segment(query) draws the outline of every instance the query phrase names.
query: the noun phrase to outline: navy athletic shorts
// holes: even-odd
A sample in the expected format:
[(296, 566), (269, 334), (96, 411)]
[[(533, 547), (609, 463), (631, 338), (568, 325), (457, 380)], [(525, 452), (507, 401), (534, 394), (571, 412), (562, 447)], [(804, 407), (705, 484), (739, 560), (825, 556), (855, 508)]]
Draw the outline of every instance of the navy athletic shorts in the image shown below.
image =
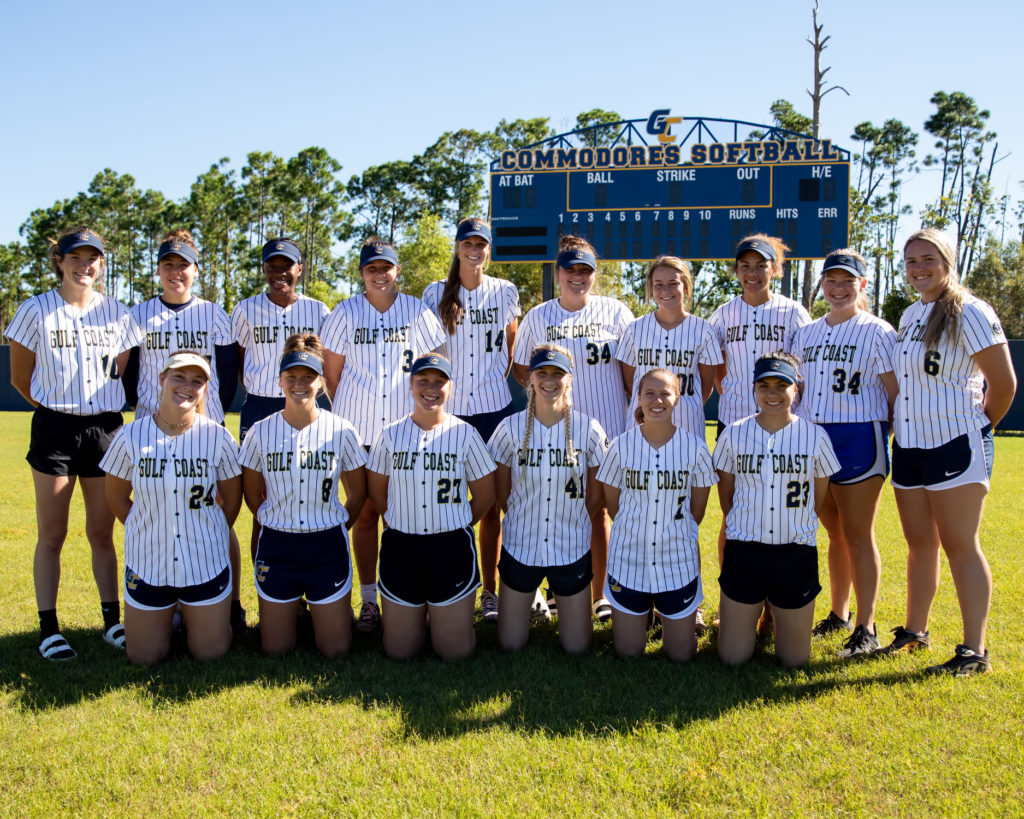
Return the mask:
[(170, 586), (155, 586), (144, 581), (131, 568), (126, 566), (124, 576), (124, 597), (126, 604), (142, 610), (164, 610), (181, 603), (198, 606), (212, 605), (224, 601), (231, 593), (231, 570), (229, 565), (213, 579), (195, 585), (182, 587)]
[(270, 602), (283, 603), (295, 601), (304, 596), (310, 604), (327, 604), (342, 599), (351, 591), (353, 578), (347, 534), (343, 526), (317, 531), (293, 533), (276, 530), (265, 526), (260, 529), (254, 566), (256, 587), (259, 597)]
[(506, 550), (502, 549), (498, 565), (498, 569), (501, 580), (507, 587), (519, 593), (532, 594), (539, 588), (545, 576), (548, 580), (550, 591), (557, 596), (570, 596), (575, 595), (589, 586), (593, 577), (591, 553), (587, 551), (585, 555), (573, 563), (562, 566), (532, 566), (522, 563), (510, 555)]
[(684, 587), (669, 591), (653, 593), (634, 590), (624, 586), (609, 575), (604, 588), (604, 594), (613, 609), (632, 615), (647, 615), (654, 607), (663, 618), (672, 620), (684, 618), (693, 614), (703, 601), (702, 581), (699, 575)]

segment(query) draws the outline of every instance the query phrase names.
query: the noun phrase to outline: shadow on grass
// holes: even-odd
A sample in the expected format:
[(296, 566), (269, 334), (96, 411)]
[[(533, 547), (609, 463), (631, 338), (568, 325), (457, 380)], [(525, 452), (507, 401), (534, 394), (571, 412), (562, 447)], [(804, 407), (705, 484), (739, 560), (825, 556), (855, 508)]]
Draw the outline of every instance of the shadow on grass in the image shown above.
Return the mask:
[(853, 665), (815, 655), (805, 669), (789, 670), (780, 667), (769, 649), (760, 648), (751, 662), (737, 669), (724, 667), (717, 659), (713, 638), (702, 638), (695, 660), (677, 666), (657, 652), (631, 661), (615, 657), (610, 626), (596, 627), (591, 654), (571, 658), (561, 652), (553, 624), (534, 625), (529, 646), (519, 654), (505, 654), (498, 649), (494, 625), (477, 623), (478, 652), (467, 661), (445, 664), (428, 653), (403, 664), (383, 657), (379, 635), (357, 635), (352, 654), (346, 660), (326, 661), (309, 645), (284, 658), (267, 658), (260, 653), (256, 633), (251, 630), (222, 661), (199, 664), (180, 652), (154, 668), (134, 668), (102, 642), (98, 631), (70, 630), (63, 632), (79, 653), (77, 660), (62, 664), (45, 663), (36, 653), (36, 633), (0, 637), (0, 686), (13, 696), (13, 706), (28, 710), (63, 708), (125, 688), (144, 692), (155, 705), (196, 700), (234, 687), (251, 686), (298, 688), (290, 700), (297, 708), (308, 703), (349, 703), (368, 710), (388, 710), (400, 713), (406, 736), (427, 738), (458, 735), (500, 726), (509, 730), (564, 735), (630, 732), (646, 724), (680, 727), (692, 721), (717, 717), (737, 707), (810, 700), (841, 690), (873, 685), (904, 684), (918, 675), (881, 660)]

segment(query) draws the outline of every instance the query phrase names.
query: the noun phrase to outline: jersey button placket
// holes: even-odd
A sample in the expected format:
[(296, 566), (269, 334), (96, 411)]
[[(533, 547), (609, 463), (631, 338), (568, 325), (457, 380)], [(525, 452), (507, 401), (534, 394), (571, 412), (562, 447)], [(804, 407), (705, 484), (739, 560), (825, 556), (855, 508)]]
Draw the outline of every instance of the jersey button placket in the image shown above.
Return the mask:
[[(290, 469), (293, 485), (297, 483), (300, 484), (304, 483), (300, 476), (299, 461), (298, 453), (304, 450), (306, 443), (306, 429), (293, 431), (292, 438), (292, 451), (296, 453), (296, 457), (293, 458)], [(305, 525), (304, 519), (306, 510), (303, 508), (298, 510), (299, 520), (300, 525)], [(304, 491), (300, 488), (299, 497), (299, 506), (306, 507), (304, 502), (305, 496)]]
[(174, 462), (177, 446), (177, 438), (172, 437), (167, 440), (165, 456), (167, 461), (163, 477), (163, 483), (166, 491), (179, 495), (177, 503), (172, 504), (174, 511), (172, 519), (168, 521), (168, 527), (174, 534), (173, 549), (170, 555), (171, 559), (167, 567), (166, 579), (169, 585), (183, 586), (187, 585), (184, 575), (181, 533), (182, 522), (180, 509), (188, 510), (191, 496), (190, 489), (183, 481), (178, 487), (178, 479), (175, 474)]

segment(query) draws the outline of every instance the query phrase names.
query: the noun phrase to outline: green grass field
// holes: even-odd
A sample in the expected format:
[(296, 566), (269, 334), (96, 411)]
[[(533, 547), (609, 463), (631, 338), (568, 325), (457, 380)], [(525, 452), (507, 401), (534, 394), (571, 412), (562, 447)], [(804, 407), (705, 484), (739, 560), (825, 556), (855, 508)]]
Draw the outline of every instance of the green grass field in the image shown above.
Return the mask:
[[(786, 672), (762, 651), (741, 670), (725, 669), (716, 659), (712, 636), (702, 638), (696, 660), (678, 668), (659, 655), (656, 644), (638, 661), (615, 658), (609, 626), (598, 627), (590, 656), (572, 659), (561, 654), (553, 626), (536, 626), (527, 650), (511, 657), (498, 651), (494, 626), (478, 623), (479, 650), (469, 661), (447, 665), (427, 655), (403, 665), (383, 658), (378, 637), (357, 639), (351, 658), (327, 663), (309, 647), (281, 660), (262, 657), (251, 635), (220, 662), (202, 665), (179, 655), (152, 669), (132, 668), (100, 640), (100, 617), (77, 500), (65, 557), (59, 611), (64, 632), (80, 654), (70, 665), (51, 665), (39, 659), (31, 569), (35, 532), (31, 478), (25, 459), (30, 415), (6, 412), (0, 420), (0, 559), (0, 760), (0, 815), (29, 815), (445, 815), (604, 816), (708, 814), (799, 815), (1021, 815), (1024, 810), (1024, 626), (1024, 562), (1020, 557), (1024, 437), (998, 437), (996, 471), (982, 538), (996, 580), (989, 637), (994, 673), (968, 680), (924, 678), (923, 666), (947, 659), (962, 633), (953, 588), (946, 569), (932, 613), (932, 654), (846, 664), (833, 659), (841, 638), (816, 644), (809, 668)], [(888, 485), (876, 531), (884, 561), (878, 620), (881, 632), (903, 622), (905, 547)], [(721, 520), (713, 497), (702, 534), (708, 609), (717, 607), (714, 538)], [(242, 599), (254, 621), (256, 596), (246, 579)], [(244, 512), (237, 531), (246, 544), (250, 521)], [(827, 591), (818, 598), (818, 616), (828, 613)]]

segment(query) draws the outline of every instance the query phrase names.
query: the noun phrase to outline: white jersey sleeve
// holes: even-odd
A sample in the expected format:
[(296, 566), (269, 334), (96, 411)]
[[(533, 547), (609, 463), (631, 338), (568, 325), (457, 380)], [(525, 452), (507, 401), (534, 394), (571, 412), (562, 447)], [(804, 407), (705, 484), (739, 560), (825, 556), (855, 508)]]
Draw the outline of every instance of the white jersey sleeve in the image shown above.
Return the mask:
[(445, 338), (440, 323), (421, 301), (405, 294), (398, 294), (388, 311), (380, 312), (361, 294), (340, 302), (326, 322), (323, 339), (326, 348), (346, 359), (333, 401), (334, 411), (352, 422), (363, 441), (375, 441), (384, 427), (409, 413), (413, 407), (409, 386), (409, 372), (416, 357), (439, 347)]
[(32, 351), (36, 357), (30, 383), (30, 394), (35, 401), (54, 411), (83, 416), (120, 411), (125, 403), (125, 395), (116, 363), (117, 356), (142, 342), (142, 333), (124, 305), (99, 293), (82, 309), (72, 306), (55, 290), (28, 299), (21, 305), (5, 331), (8, 338)]
[(1006, 343), (1006, 338), (995, 312), (987, 303), (971, 296), (965, 298), (956, 336), (944, 332), (934, 349), (927, 349), (922, 339), (928, 319), (936, 302), (924, 303), (919, 301), (907, 308), (901, 320), (893, 358), (893, 368), (899, 387), (894, 413), (894, 430), (897, 443), (902, 447), (935, 448), (971, 431), (982, 428), (990, 422), (984, 412), (984, 377), (973, 357), (977, 352), (992, 346)]
[(720, 306), (709, 320), (717, 335), (724, 356), (726, 367), (718, 413), (720, 422), (727, 425), (757, 412), (752, 389), (754, 363), (761, 356), (769, 352), (791, 349), (791, 333), (799, 327), (810, 322), (810, 316), (799, 303), (780, 295), (773, 295), (766, 303), (756, 306), (750, 305), (739, 296)]
[(516, 363), (528, 365), (533, 347), (542, 342), (554, 342), (568, 349), (573, 357), (573, 400), (575, 409), (596, 419), (611, 437), (618, 435), (625, 427), (627, 403), (620, 366), (616, 357), (619, 338), (633, 318), (627, 307), (616, 299), (592, 295), (584, 307), (574, 312), (565, 310), (556, 299), (534, 307), (526, 316), (518, 336), (514, 354)]
[(496, 467), (476, 429), (450, 414), (440, 425), (430, 430), (423, 430), (408, 417), (385, 428), (371, 451), (368, 469), (389, 478), (385, 522), (391, 528), (410, 534), (437, 534), (467, 527), (472, 521), (468, 484), (492, 472)]
[(796, 411), (801, 417), (816, 423), (856, 423), (888, 420), (888, 398), (880, 377), (883, 373), (891, 371), (891, 358), (896, 334), (890, 324), (862, 310), (846, 321), (831, 327), (824, 317), (797, 329), (792, 336), (793, 353), (801, 358), (801, 371), (805, 384), (802, 401)]
[(198, 416), (191, 427), (177, 436), (169, 436), (158, 429), (152, 416), (138, 420), (120, 428), (100, 465), (103, 470), (132, 484), (132, 506), (125, 523), (125, 564), (148, 584), (181, 587), (201, 584), (215, 577), (227, 567), (229, 530), (223, 511), (216, 501), (217, 483), (240, 475), (235, 442), (227, 430), (204, 416)]
[[(479, 286), (470, 291), (460, 285), (459, 292), (462, 314), (452, 335), (445, 333), (442, 351), (452, 362), (453, 376), (453, 390), (447, 406), (448, 411), (461, 416), (493, 412), (502, 409), (512, 401), (506, 378), (508, 359), (506, 328), (520, 313), (518, 292), (513, 283), (485, 275)], [(424, 303), (440, 323), (440, 303), (444, 287), (443, 281), (429, 284), (423, 295)]]
[(242, 465), (263, 475), (267, 489), (267, 498), (258, 510), (257, 517), (261, 525), (283, 532), (321, 531), (346, 525), (349, 516), (338, 495), (342, 472), (365, 466), (366, 454), (354, 426), (331, 412), (321, 412), (313, 423), (301, 429), (293, 428), (279, 411), (254, 425), (243, 443), (240, 458)]
[(678, 428), (672, 439), (660, 448), (651, 447), (638, 426), (614, 440), (598, 473), (599, 481), (619, 490), (619, 508), (612, 526), (608, 562), (608, 580), (638, 591), (656, 593), (680, 589), (692, 582), (700, 573), (698, 526), (690, 510), (692, 487), (707, 487), (717, 482), (707, 447), (702, 440)]
[(826, 432), (819, 426), (798, 417), (781, 430), (769, 434), (752, 416), (728, 426), (719, 438), (713, 458), (715, 469), (735, 475), (735, 489), (732, 508), (726, 517), (726, 538), (774, 544), (797, 543), (816, 547), (818, 522), (815, 512), (814, 477), (827, 477), (839, 471), (840, 467)]
[(663, 368), (675, 373), (679, 380), (680, 398), (673, 412), (673, 423), (697, 437), (704, 435), (705, 416), (702, 395), (703, 385), (698, 365), (717, 365), (722, 363), (722, 355), (714, 332), (709, 323), (696, 316), (688, 315), (676, 328), (664, 329), (652, 313), (635, 320), (627, 328), (619, 345), (619, 360), (635, 368), (628, 414), (628, 426), (636, 425), (634, 413), (638, 405), (639, 384), (643, 375), (654, 369)]
[(502, 548), (518, 561), (531, 566), (565, 566), (582, 558), (590, 548), (591, 522), (586, 507), (586, 479), (588, 470), (602, 464), (607, 436), (595, 420), (576, 412), (570, 414), (570, 436), (576, 462), (571, 466), (564, 422), (548, 427), (534, 419), (528, 449), (521, 454), (528, 414), (524, 411), (504, 419), (497, 428), (489, 444), (492, 456), (511, 470), (511, 487), (507, 511), (502, 520)]
[(207, 391), (204, 413), (218, 423), (222, 423), (225, 417), (219, 394), (219, 375), (216, 365), (216, 347), (232, 344), (231, 326), (227, 314), (220, 306), (196, 297), (183, 306), (168, 306), (158, 296), (130, 308), (132, 315), (141, 328), (144, 338), (140, 346), (137, 417), (154, 413), (159, 405), (159, 373), (168, 355), (181, 350), (194, 351), (205, 357), (211, 366), (211, 375)]
[(242, 383), (247, 393), (264, 397), (284, 398), (279, 383), (278, 366), (287, 338), (297, 333), (321, 333), (321, 327), (329, 312), (322, 302), (300, 295), (297, 301), (283, 308), (272, 302), (264, 292), (263, 293), (243, 300), (236, 305), (232, 314), (232, 329), (235, 341), (244, 349)]

